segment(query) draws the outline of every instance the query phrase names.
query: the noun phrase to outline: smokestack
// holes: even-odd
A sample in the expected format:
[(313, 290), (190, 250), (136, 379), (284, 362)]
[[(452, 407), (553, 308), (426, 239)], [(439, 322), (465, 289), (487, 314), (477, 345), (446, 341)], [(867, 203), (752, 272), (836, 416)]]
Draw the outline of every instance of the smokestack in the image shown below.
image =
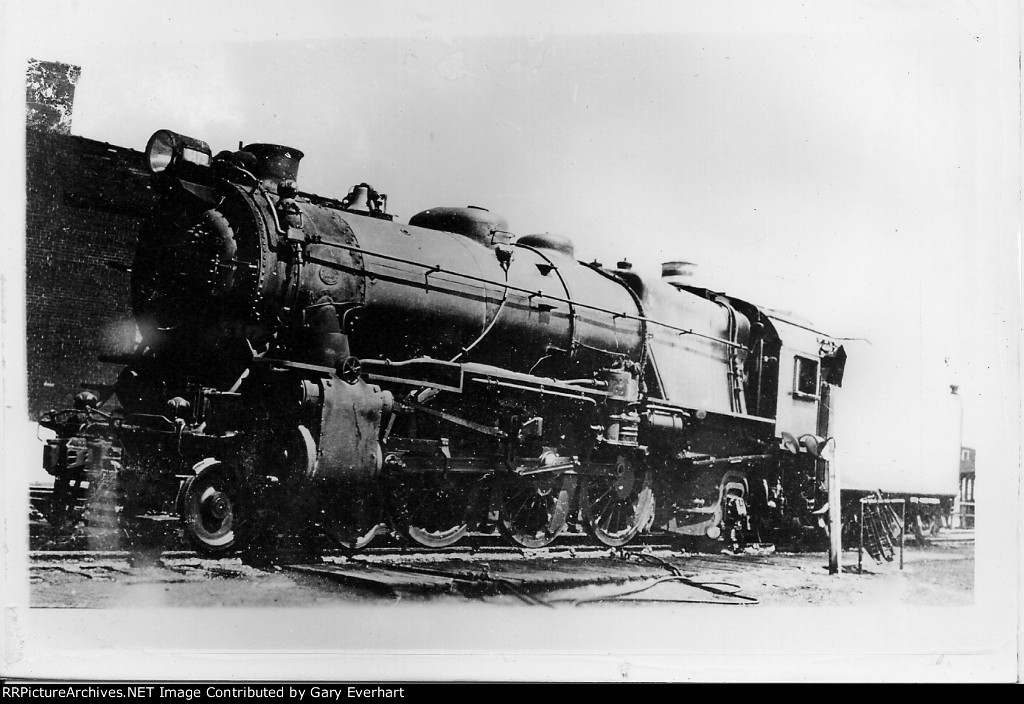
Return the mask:
[(251, 153), (257, 158), (257, 162), (255, 174), (261, 181), (264, 187), (277, 194), (278, 185), (285, 181), (297, 181), (299, 163), (304, 155), (302, 151), (285, 146), (272, 144), (258, 143), (245, 146), (244, 151)]
[(81, 74), (81, 67), (68, 64), (31, 59), (28, 63), (26, 104), (27, 108), (27, 127), (66, 135), (70, 135), (76, 84)]

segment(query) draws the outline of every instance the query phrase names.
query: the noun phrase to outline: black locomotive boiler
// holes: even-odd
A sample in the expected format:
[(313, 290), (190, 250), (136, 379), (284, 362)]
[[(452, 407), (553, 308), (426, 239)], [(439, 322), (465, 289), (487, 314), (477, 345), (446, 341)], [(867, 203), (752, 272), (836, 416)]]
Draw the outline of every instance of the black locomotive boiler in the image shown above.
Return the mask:
[(106, 360), (124, 366), (114, 385), (78, 394), (74, 408), (47, 413), (41, 422), (58, 436), (47, 443), (44, 466), (56, 478), (50, 521), (67, 526), (89, 515), (89, 503), (106, 496), (119, 519), (175, 513), (190, 544), (205, 555), (225, 554), (272, 532), (318, 528), (346, 547), (363, 547), (385, 526), (417, 544), (435, 548), (451, 545), (469, 532), (498, 530), (514, 543), (527, 548), (546, 546), (566, 530), (583, 531), (607, 546), (622, 546), (643, 531), (760, 539), (812, 522), (825, 501), (823, 448), (829, 435), (831, 387), (841, 383), (846, 353), (832, 339), (795, 321), (730, 296), (688, 284), (675, 265), (666, 265), (665, 278), (648, 280), (622, 262), (615, 268), (577, 262), (571, 240), (550, 233), (515, 237), (504, 220), (481, 208), (435, 208), (398, 223), (386, 212), (386, 196), (361, 183), (340, 201), (299, 191), (296, 182), (301, 151), (259, 143), (215, 155), (203, 141), (160, 130), (145, 149), (158, 202), (153, 218), (141, 231), (131, 272), (132, 305), (139, 333), (133, 354)]

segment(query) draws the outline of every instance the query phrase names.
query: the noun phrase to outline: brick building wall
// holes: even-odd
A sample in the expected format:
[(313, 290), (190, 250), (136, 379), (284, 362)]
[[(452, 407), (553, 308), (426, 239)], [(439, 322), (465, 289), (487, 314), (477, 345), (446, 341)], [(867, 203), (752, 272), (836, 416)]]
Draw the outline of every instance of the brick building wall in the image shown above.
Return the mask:
[(131, 351), (135, 333), (130, 314), (129, 273), (109, 267), (110, 261), (128, 265), (133, 257), (138, 228), (153, 204), (141, 152), (84, 138), (28, 128), (27, 137), (26, 307), (28, 406), (31, 419), (49, 409), (66, 407), (83, 382), (111, 384), (120, 367), (99, 362), (98, 355)]
[(26, 86), (26, 117), (28, 126), (51, 131), (66, 135), (70, 135), (76, 84), (81, 74), (81, 68), (70, 64), (29, 59)]

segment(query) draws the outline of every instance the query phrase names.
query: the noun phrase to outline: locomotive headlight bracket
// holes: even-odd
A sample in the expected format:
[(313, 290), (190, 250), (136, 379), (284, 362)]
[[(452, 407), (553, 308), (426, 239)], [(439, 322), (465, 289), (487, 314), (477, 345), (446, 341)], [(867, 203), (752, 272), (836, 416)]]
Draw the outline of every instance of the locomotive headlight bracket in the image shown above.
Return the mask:
[(212, 152), (208, 144), (198, 139), (179, 134), (169, 130), (162, 129), (154, 133), (150, 138), (146, 146), (145, 155), (146, 164), (152, 174), (158, 174), (170, 170), (177, 170), (186, 164), (202, 167), (209, 167), (211, 160)]

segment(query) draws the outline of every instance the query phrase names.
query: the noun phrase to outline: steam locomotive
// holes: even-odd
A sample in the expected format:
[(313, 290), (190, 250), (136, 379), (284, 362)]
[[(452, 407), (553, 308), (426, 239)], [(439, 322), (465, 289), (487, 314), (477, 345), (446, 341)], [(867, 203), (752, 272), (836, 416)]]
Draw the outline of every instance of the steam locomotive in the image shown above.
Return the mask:
[(787, 316), (688, 282), (682, 263), (668, 263), (660, 280), (639, 276), (626, 261), (613, 268), (577, 262), (572, 241), (556, 234), (513, 235), (505, 220), (481, 208), (433, 207), (400, 224), (387, 213), (387, 196), (363, 183), (338, 200), (299, 191), (296, 182), (302, 151), (261, 143), (214, 155), (206, 142), (162, 129), (150, 138), (145, 154), (158, 207), (140, 233), (131, 272), (131, 302), (139, 333), (133, 354), (105, 359), (123, 367), (113, 387), (81, 392), (70, 409), (48, 412), (40, 422), (57, 434), (45, 447), (44, 466), (55, 479), (50, 521), (65, 526), (89, 517), (89, 503), (106, 496), (118, 517), (175, 514), (189, 543), (203, 555), (225, 555), (285, 527), (321, 531), (346, 548), (362, 548), (386, 527), (415, 544), (440, 549), (473, 532), (498, 532), (525, 549), (546, 546), (566, 531), (586, 533), (604, 546), (622, 546), (648, 530), (739, 541), (760, 538), (812, 524), (824, 505), (831, 390), (842, 382), (846, 353), (835, 340)]

